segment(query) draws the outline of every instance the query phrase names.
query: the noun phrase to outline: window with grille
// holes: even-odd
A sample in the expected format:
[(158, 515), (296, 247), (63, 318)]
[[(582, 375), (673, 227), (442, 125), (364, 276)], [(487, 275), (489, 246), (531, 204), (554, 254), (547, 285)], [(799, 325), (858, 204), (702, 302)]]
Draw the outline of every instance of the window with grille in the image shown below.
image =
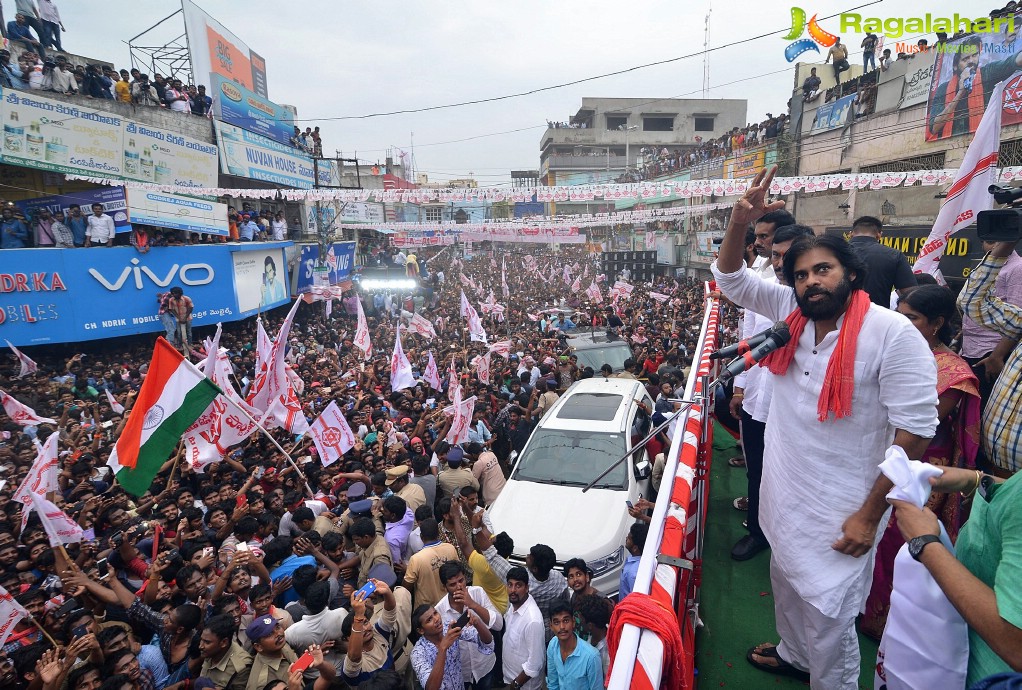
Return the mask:
[(1022, 165), (1022, 139), (1015, 139), (1001, 142), (999, 152), (998, 165), (1002, 167), (1015, 166)]
[(437, 206), (425, 207), (425, 222), (442, 222), (442, 215), (443, 207)]
[(921, 170), (934, 170), (943, 169), (945, 164), (945, 151), (935, 153), (861, 167), (859, 172), (866, 173), (889, 172), (907, 172)]

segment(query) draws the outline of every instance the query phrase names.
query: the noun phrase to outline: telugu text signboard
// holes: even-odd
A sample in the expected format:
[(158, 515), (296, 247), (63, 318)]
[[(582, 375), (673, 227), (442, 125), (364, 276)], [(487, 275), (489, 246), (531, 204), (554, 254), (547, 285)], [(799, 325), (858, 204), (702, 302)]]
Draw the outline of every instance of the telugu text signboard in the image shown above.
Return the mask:
[(217, 146), (168, 130), (131, 121), (125, 121), (123, 139), (123, 164), (121, 177), (132, 180), (182, 187), (209, 188), (218, 186), (217, 167), (218, 151)]
[[(223, 173), (251, 179), (264, 181), (302, 189), (310, 189), (315, 186), (316, 172), (311, 158), (300, 154), (293, 148), (227, 123), (216, 121), (216, 128), (221, 166)], [(329, 173), (322, 171), (320, 175)]]

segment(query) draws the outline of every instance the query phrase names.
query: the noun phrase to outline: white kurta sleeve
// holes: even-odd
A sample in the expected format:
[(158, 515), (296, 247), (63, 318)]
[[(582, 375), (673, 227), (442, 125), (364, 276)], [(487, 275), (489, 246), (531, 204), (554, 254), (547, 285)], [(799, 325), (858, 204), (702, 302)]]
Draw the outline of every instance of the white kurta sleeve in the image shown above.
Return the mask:
[(903, 324), (892, 325), (892, 330), (885, 342), (885, 349), (880, 368), (880, 400), (886, 409), (891, 426), (925, 438), (933, 438), (937, 428), (937, 375), (935, 359), (923, 337), (906, 318)]
[(719, 270), (716, 261), (710, 267), (720, 290), (726, 297), (740, 306), (758, 313), (775, 322), (786, 318), (797, 305), (793, 289), (775, 282), (762, 280), (756, 273), (744, 266), (734, 273), (723, 273)]

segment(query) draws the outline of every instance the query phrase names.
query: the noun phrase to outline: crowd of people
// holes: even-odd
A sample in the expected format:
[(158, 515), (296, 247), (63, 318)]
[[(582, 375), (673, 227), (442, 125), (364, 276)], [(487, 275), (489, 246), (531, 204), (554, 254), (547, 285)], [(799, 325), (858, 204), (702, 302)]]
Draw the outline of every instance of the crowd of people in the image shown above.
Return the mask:
[[(556, 335), (565, 322), (541, 316), (549, 306), (576, 309), (573, 326), (593, 322), (613, 328), (634, 350), (621, 376), (642, 378), (653, 397), (666, 403), (663, 386), (679, 386), (698, 335), (703, 286), (667, 278), (636, 286), (630, 297), (610, 305), (607, 289), (617, 276), (598, 277), (597, 257), (573, 246), (553, 255), (541, 248), (458, 260), (449, 249), (408, 252), (385, 248), (376, 253), (385, 261), (413, 265), (425, 287), (414, 295), (347, 293), (328, 319), (318, 304), (300, 306), (288, 342), (287, 358), (307, 421), (335, 401), (357, 439), (340, 461), (324, 467), (314, 448), (278, 428), (270, 432), (296, 461), (297, 471), (267, 437), (256, 433), (198, 474), (183, 453), (168, 459), (147, 493), (134, 497), (113, 480), (106, 463), (139, 395), (153, 347), (149, 336), (77, 346), (74, 356), (61, 358), (58, 348), (27, 348), (40, 370), (20, 380), (4, 365), (4, 392), (56, 422), (21, 426), (4, 417), (0, 461), (0, 584), (35, 617), (19, 622), (0, 653), (0, 673), (6, 686), (104, 690), (218, 687), (230, 690), (339, 687), (407, 688), (410, 678), (428, 690), (499, 687), (602, 688), (609, 661), (606, 636), (615, 601), (591, 587), (592, 571), (578, 558), (555, 570), (555, 553), (543, 544), (514, 545), (506, 533), (495, 534), (486, 512), (504, 486), (512, 453), (521, 450), (533, 425), (572, 381), (601, 373), (577, 366)], [(11, 499), (37, 454), (35, 444), (57, 434), (60, 488), (52, 500), (85, 530), (85, 539), (62, 550), (51, 547), (34, 514), (22, 529), (21, 504)], [(390, 351), (397, 321), (410, 310), (429, 318), (438, 332), (434, 340), (404, 331), (404, 351), (421, 377), (432, 353), (445, 381), (433, 391), (420, 378), (412, 389), (390, 390)], [(481, 315), (491, 342), (509, 341), (506, 356), (493, 355), (489, 376), (479, 377), (478, 358), (488, 347), (467, 339), (458, 306), (462, 288), (477, 303), (496, 295), (507, 309)], [(257, 326), (250, 320), (225, 325), (220, 342), (231, 358), (231, 377), (244, 395), (256, 376)], [(464, 393), (477, 399), (467, 441), (455, 446), (445, 442), (451, 366)], [(626, 545), (637, 564), (652, 503), (645, 499), (632, 509), (637, 522)], [(564, 265), (575, 275), (601, 284), (606, 304), (591, 304), (562, 278)], [(354, 345), (360, 298), (374, 348), (368, 361)], [(189, 321), (189, 297), (178, 288), (162, 296), (171, 315)], [(267, 333), (276, 333), (287, 307), (263, 315)], [(529, 554), (524, 566), (506, 560), (512, 552)], [(303, 674), (290, 665), (305, 654), (310, 661)], [(505, 266), (509, 298), (504, 300), (501, 275)], [(666, 302), (648, 297), (651, 290), (671, 297)]]
[(272, 210), (267, 208), (256, 210), (246, 201), (240, 211), (234, 206), (228, 206), (228, 234), (199, 233), (134, 223), (125, 231), (119, 232), (112, 216), (106, 212), (104, 204), (95, 203), (83, 210), (80, 204), (70, 204), (66, 214), (63, 209), (37, 208), (27, 215), (18, 205), (0, 199), (0, 249), (49, 248), (65, 249), (91, 247), (131, 246), (143, 254), (156, 247), (213, 244), (240, 241), (278, 241), (299, 239), (302, 231), (301, 219), (295, 215), (288, 223), (283, 209)]
[(731, 132), (705, 142), (700, 142), (695, 148), (641, 147), (636, 169), (627, 171), (618, 181), (623, 182), (636, 182), (673, 174), (687, 168), (691, 168), (710, 161), (722, 162), (727, 156), (740, 154), (744, 151), (774, 140), (785, 133), (789, 118), (786, 114), (774, 115), (767, 112), (767, 118), (758, 124), (750, 122), (745, 128), (734, 127)]

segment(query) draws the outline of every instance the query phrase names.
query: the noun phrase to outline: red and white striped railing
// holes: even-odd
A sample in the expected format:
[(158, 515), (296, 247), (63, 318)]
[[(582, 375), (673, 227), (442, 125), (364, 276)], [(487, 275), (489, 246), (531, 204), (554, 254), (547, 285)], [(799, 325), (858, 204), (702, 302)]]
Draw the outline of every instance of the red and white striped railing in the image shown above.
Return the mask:
[[(698, 593), (701, 582), (701, 564), (703, 533), (708, 497), (708, 475), (712, 444), (710, 418), (713, 398), (702, 400), (681, 414), (671, 428), (671, 445), (665, 468), (664, 478), (656, 503), (633, 591), (648, 595), (663, 608), (665, 616), (673, 615), (681, 633), (683, 651), (681, 688), (693, 688), (695, 627), (698, 619)], [(664, 677), (665, 649), (659, 637), (651, 630), (626, 623), (621, 630), (608, 690), (659, 690)], [(717, 348), (720, 313), (719, 300), (711, 296), (708, 284), (705, 311), (699, 339), (698, 365), (692, 367), (685, 389), (684, 399), (691, 400), (702, 395), (713, 367), (708, 355)]]

